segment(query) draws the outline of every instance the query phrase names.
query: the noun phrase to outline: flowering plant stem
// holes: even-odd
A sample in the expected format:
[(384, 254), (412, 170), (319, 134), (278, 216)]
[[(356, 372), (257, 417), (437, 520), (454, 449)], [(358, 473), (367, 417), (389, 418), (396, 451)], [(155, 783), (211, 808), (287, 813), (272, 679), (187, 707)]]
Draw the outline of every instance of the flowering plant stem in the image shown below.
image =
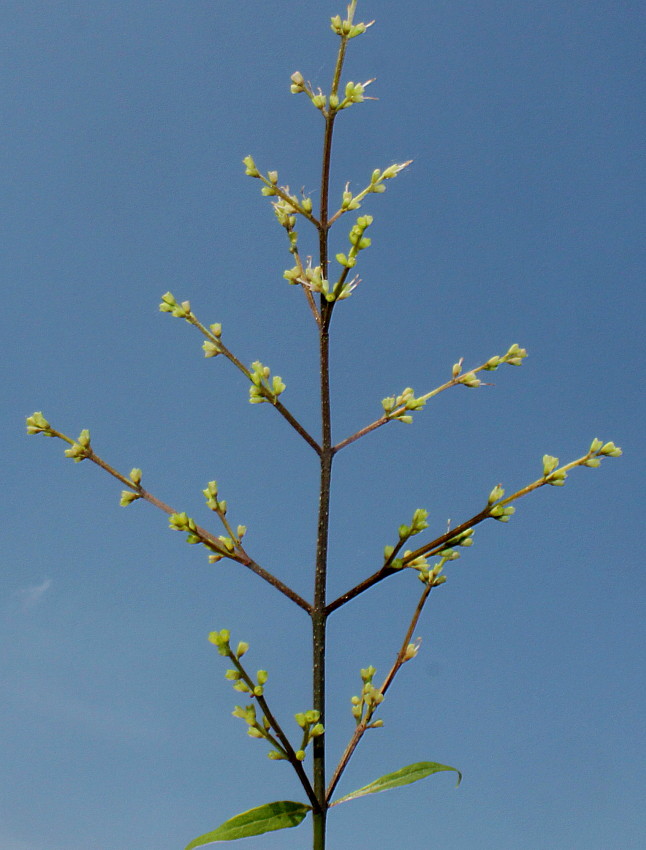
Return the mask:
[[(334, 121), (341, 110), (363, 101), (366, 84), (347, 82), (344, 96), (338, 95), (348, 40), (364, 33), (371, 24), (353, 23), (357, 0), (351, 0), (344, 21), (337, 15), (330, 22), (340, 40), (330, 91), (316, 94), (298, 71), (292, 75), (292, 93), (305, 93), (324, 119), (319, 215), (313, 216), (311, 199), (292, 196), (287, 186), (278, 186), (277, 172), (260, 173), (250, 155), (245, 158), (246, 174), (261, 181), (263, 195), (273, 196), (274, 213), (287, 234), (295, 266), (284, 273), (286, 280), (302, 289), (317, 328), (319, 347), (320, 442), (311, 435), (279, 398), (286, 385), (258, 360), (249, 368), (223, 344), (220, 324), (206, 326), (195, 317), (188, 301), (178, 303), (170, 291), (163, 296), (160, 309), (188, 322), (207, 339), (202, 345), (206, 357), (224, 356), (249, 382), (250, 403), (268, 403), (316, 453), (320, 467), (313, 597), (310, 603), (248, 555), (242, 541), (247, 528), (229, 521), (226, 501), (219, 497), (217, 482), (211, 481), (203, 492), (209, 509), (217, 516), (225, 533), (218, 536), (167, 505), (142, 486), (140, 468), (124, 476), (94, 452), (87, 429), (75, 440), (52, 427), (40, 411), (27, 418), (27, 432), (57, 438), (68, 444), (65, 454), (76, 462), (89, 460), (123, 484), (122, 506), (142, 499), (168, 515), (170, 528), (187, 534), (187, 543), (203, 545), (213, 563), (226, 558), (248, 568), (310, 615), (312, 635), (312, 709), (293, 715), (302, 731), (301, 746), (294, 746), (266, 700), (264, 688), (269, 673), (261, 669), (255, 681), (240, 660), (250, 647), (242, 640), (234, 653), (226, 628), (208, 636), (233, 665), (226, 675), (236, 691), (246, 694), (252, 704), (235, 708), (233, 715), (247, 722), (250, 737), (264, 739), (274, 747), (268, 757), (290, 763), (309, 802), (277, 801), (243, 812), (187, 844), (186, 850), (298, 825), (311, 811), (313, 831), (312, 850), (325, 850), (327, 813), (330, 807), (378, 791), (389, 790), (441, 771), (460, 771), (434, 762), (419, 762), (384, 776), (337, 800), (331, 798), (364, 733), (383, 724), (373, 716), (402, 666), (417, 655), (420, 640), (411, 641), (432, 589), (444, 583), (443, 566), (460, 556), (456, 549), (473, 544), (473, 528), (489, 518), (506, 523), (515, 511), (514, 502), (546, 485), (563, 486), (568, 472), (577, 467), (597, 467), (604, 457), (618, 457), (622, 452), (613, 444), (594, 439), (585, 455), (560, 467), (558, 457), (543, 456), (543, 476), (506, 497), (501, 485), (492, 488), (485, 506), (468, 519), (414, 549), (404, 549), (410, 538), (428, 529), (427, 511), (418, 507), (410, 525), (400, 525), (396, 542), (385, 547), (383, 562), (377, 570), (328, 604), (326, 596), (331, 483), (334, 456), (341, 450), (394, 419), (406, 424), (431, 398), (458, 384), (472, 389), (484, 385), (477, 373), (496, 370), (501, 364), (520, 366), (527, 352), (514, 343), (504, 355), (496, 355), (464, 374), (461, 360), (453, 365), (451, 379), (417, 398), (410, 387), (382, 401), (383, 415), (336, 444), (332, 441), (330, 389), (330, 326), (337, 302), (350, 296), (360, 280), (347, 280), (360, 252), (371, 244), (365, 233), (373, 217), (360, 215), (349, 232), (350, 250), (335, 255), (341, 267), (336, 283), (329, 282), (329, 228), (347, 212), (358, 209), (369, 194), (385, 192), (385, 183), (406, 167), (408, 162), (373, 170), (368, 186), (354, 196), (347, 183), (340, 208), (329, 217), (329, 194)], [(361, 670), (362, 694), (351, 699), (355, 728), (326, 786), (326, 628), (329, 615), (379, 582), (398, 573), (416, 571), (424, 586), (393, 664), (379, 688), (372, 685), (374, 667)], [(299, 252), (295, 225), (299, 216), (317, 231), (318, 265), (312, 269), (310, 257), (304, 267)], [(312, 756), (311, 780), (303, 765), (310, 743)], [(440, 561), (431, 567), (426, 560), (435, 555)]]

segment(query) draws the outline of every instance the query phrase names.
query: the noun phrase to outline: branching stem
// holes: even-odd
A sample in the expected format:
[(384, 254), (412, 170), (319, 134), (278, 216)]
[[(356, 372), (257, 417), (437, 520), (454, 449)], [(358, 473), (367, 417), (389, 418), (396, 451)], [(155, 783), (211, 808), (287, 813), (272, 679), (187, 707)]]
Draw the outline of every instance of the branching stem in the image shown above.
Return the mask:
[[(204, 543), (208, 544), (209, 548), (227, 558), (241, 564), (246, 567), (294, 602), (309, 614), (312, 606), (282, 581), (256, 563), (240, 545), (235, 552), (229, 552), (223, 548), (220, 540), (210, 532), (200, 526), (196, 526), (196, 533)], [(139, 485), (135, 485), (130, 479), (120, 473), (95, 453), (91, 446), (84, 449), (84, 457), (99, 467), (126, 486), (140, 498), (162, 511), (170, 516), (178, 512)], [(77, 445), (76, 441), (50, 427), (51, 436), (57, 437), (71, 446)]]
[[(543, 476), (515, 493), (490, 505), (461, 524), (426, 544), (411, 552), (402, 559), (404, 567), (419, 557), (436, 555), (461, 533), (492, 517), (492, 511), (497, 507), (505, 507), (526, 495), (550, 483), (549, 476)], [(326, 606), (328, 615), (384, 579), (396, 573), (402, 571), (387, 564)], [(559, 468), (560, 471), (566, 473), (572, 469), (584, 465), (595, 455), (590, 450), (586, 455)]]
[[(423, 609), (432, 589), (431, 584), (425, 586), (419, 600), (400, 649), (392, 666), (378, 691), (384, 696), (396, 675), (405, 662), (407, 649), (409, 645)], [(348, 763), (365, 732), (369, 727), (373, 714), (367, 713), (357, 726), (340, 760), (330, 781), (326, 794), (326, 799), (331, 807), (335, 804), (329, 802), (340, 779)]]

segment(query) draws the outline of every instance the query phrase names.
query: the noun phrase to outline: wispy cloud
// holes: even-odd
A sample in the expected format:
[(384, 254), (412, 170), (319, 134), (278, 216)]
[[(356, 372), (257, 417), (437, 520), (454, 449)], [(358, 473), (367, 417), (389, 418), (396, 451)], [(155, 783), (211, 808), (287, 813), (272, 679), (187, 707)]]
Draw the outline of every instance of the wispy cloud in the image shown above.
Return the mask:
[(52, 579), (46, 579), (39, 585), (27, 586), (16, 591), (16, 595), (20, 600), (22, 609), (27, 610), (32, 609), (40, 603), (52, 584)]

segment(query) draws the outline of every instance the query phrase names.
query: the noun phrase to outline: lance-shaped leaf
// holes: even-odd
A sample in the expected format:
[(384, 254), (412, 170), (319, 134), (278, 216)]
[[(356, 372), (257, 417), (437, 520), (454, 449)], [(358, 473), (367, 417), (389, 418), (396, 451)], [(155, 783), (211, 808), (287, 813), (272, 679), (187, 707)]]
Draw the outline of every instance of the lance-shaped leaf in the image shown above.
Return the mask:
[(213, 843), (224, 841), (230, 841), (253, 836), (276, 830), (298, 826), (312, 808), (304, 803), (289, 801), (278, 801), (254, 808), (233, 817), (222, 824), (215, 830), (199, 837), (190, 842), (184, 850), (190, 850)]
[(393, 789), (423, 779), (432, 774), (443, 771), (452, 771), (458, 774), (458, 786), (462, 779), (462, 773), (455, 768), (432, 762), (420, 762), (405, 767), (395, 772), (385, 775), (369, 784), (335, 801), (330, 805), (334, 805), (370, 794)]

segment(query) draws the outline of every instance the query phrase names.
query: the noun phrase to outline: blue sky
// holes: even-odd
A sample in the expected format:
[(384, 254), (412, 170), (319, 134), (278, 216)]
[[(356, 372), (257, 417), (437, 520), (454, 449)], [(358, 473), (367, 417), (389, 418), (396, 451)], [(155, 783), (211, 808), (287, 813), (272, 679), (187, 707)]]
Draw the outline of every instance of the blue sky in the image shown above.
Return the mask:
[[(250, 643), (249, 665), (269, 669), (268, 699), (281, 719), (310, 707), (307, 617), (258, 579), (232, 564), (211, 566), (147, 504), (119, 508), (119, 486), (93, 466), (69, 463), (57, 441), (24, 436), (24, 417), (37, 409), (71, 436), (89, 427), (95, 450), (124, 473), (138, 465), (151, 492), (208, 523), (200, 490), (215, 477), (255, 559), (310, 598), (317, 483), (314, 455), (267, 405), (248, 405), (247, 388), (225, 361), (204, 359), (192, 328), (157, 311), (161, 294), (170, 289), (206, 322), (222, 321), (226, 343), (246, 363), (259, 358), (286, 380), (285, 404), (312, 430), (317, 429), (315, 329), (301, 293), (281, 279), (291, 260), (267, 201), (240, 165), (246, 154), (316, 200), (322, 122), (304, 98), (289, 95), (289, 75), (296, 70), (326, 89), (337, 45), (327, 23), (343, 2), (51, 2), (5, 3), (2, 34), (4, 359), (2, 419), (5, 520), (2, 526), (0, 848), (10, 850), (174, 850), (238, 812), (271, 800), (303, 796), (287, 765), (271, 763), (230, 712), (237, 701), (207, 632), (225, 627)], [(382, 709), (386, 727), (365, 737), (338, 790), (345, 793), (410, 762), (432, 760), (457, 766), (465, 775), (459, 791), (449, 774), (337, 808), (330, 815), (330, 850), (368, 846), (564, 850), (640, 847), (644, 832), (643, 421), (644, 158), (643, 5), (631, 0), (392, 3), (364, 0), (357, 17), (378, 22), (350, 47), (344, 80), (376, 79), (369, 92), (378, 98), (339, 116), (332, 192), (362, 187), (373, 169), (413, 158), (413, 165), (363, 208), (374, 217), (371, 248), (361, 256), (359, 289), (335, 311), (333, 331), (334, 436), (339, 440), (381, 415), (380, 399), (411, 385), (420, 394), (444, 382), (458, 357), (473, 367), (517, 341), (530, 352), (522, 368), (494, 372), (491, 387), (442, 393), (408, 426), (392, 423), (341, 453), (335, 462), (329, 597), (333, 598), (379, 566), (382, 549), (420, 506), (437, 533), (475, 513), (499, 480), (510, 493), (538, 477), (543, 453), (572, 461), (598, 436), (623, 446), (624, 458), (572, 473), (565, 488), (545, 488), (519, 504), (511, 524), (485, 523), (422, 615), (420, 657), (403, 669)], [(330, 621), (328, 730), (330, 763), (353, 731), (348, 699), (358, 690), (359, 669), (371, 663), (386, 674), (419, 592), (412, 575), (398, 575), (337, 612)], [(247, 841), (248, 850), (308, 847), (308, 826)], [(348, 244), (345, 221), (332, 232), (335, 252)]]

